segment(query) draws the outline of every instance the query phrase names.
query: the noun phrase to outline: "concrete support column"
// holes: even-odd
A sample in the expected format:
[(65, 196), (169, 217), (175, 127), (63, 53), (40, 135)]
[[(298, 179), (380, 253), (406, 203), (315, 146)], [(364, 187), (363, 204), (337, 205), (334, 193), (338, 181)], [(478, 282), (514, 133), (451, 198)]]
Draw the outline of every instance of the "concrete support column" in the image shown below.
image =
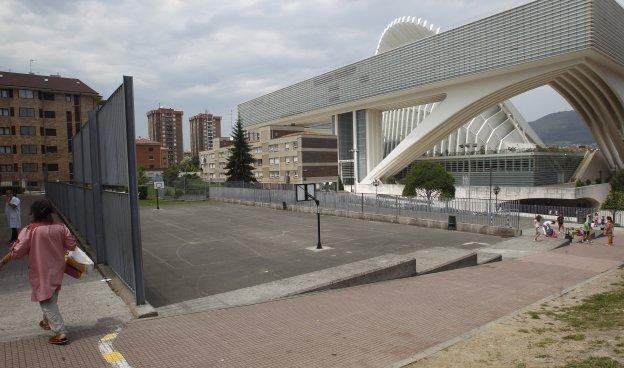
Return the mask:
[(366, 128), (367, 150), (367, 172), (369, 172), (379, 164), (383, 158), (383, 144), (382, 121), (382, 111), (369, 109), (366, 113)]

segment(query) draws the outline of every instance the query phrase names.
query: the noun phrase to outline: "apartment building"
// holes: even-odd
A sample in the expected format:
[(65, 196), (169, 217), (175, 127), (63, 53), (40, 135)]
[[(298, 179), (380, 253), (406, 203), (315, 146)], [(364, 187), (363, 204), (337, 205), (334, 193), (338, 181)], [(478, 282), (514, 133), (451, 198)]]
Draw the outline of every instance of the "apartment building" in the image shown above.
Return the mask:
[(43, 75), (15, 73), (0, 71), (0, 185), (19, 185), (34, 189), (42, 188), (45, 174), (50, 181), (72, 181), (72, 137), (88, 121), (88, 112), (94, 110), (102, 99), (97, 92), (78, 79), (62, 77), (58, 75), (47, 76)]
[[(254, 174), (258, 182), (267, 183), (291, 183), (296, 184), (307, 183), (336, 182), (338, 174), (337, 139), (335, 135), (316, 132), (293, 126), (266, 126), (247, 132), (247, 139), (251, 147), (251, 153), (254, 159)], [(211, 181), (225, 181), (226, 177), (225, 165), (229, 156), (229, 147), (234, 143), (228, 139), (219, 138), (214, 140), (214, 149), (200, 152), (200, 162), (205, 179)]]
[(161, 146), (160, 142), (150, 140), (143, 138), (136, 139), (136, 151), (137, 167), (142, 167), (147, 170), (160, 170), (168, 167), (168, 149)]
[(183, 146), (183, 138), (182, 127), (183, 111), (174, 110), (173, 108), (167, 108), (161, 107), (147, 112), (148, 126), (148, 134), (150, 140), (160, 142), (162, 146), (167, 149), (167, 162), (171, 165), (180, 163), (184, 157)]
[(225, 168), (229, 154), (229, 150), (234, 142), (230, 137), (219, 137), (213, 139), (213, 149), (199, 152), (200, 165), (203, 178), (208, 181), (213, 182), (222, 182), (226, 180), (226, 172)]
[(213, 139), (221, 136), (221, 117), (206, 112), (195, 115), (189, 118), (190, 128), (190, 133), (191, 155), (194, 156), (198, 156), (201, 151), (213, 149)]

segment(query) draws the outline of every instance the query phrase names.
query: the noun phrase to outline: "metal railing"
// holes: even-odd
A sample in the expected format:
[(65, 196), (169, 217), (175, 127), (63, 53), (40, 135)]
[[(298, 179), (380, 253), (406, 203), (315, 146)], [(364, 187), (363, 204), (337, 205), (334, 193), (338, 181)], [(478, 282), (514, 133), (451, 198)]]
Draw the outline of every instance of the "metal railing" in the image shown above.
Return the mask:
[[(519, 214), (518, 210), (519, 202), (515, 201), (508, 201), (503, 204), (488, 200), (459, 198), (447, 201), (433, 200), (429, 202), (423, 198), (413, 198), (400, 196), (327, 192), (317, 192), (321, 210), (331, 210), (377, 214), (441, 221), (448, 221), (449, 216), (455, 216), (457, 223), (477, 224), (487, 226), (519, 228)], [(295, 190), (242, 188), (236, 187), (213, 186), (209, 187), (209, 197), (266, 203), (294, 205), (305, 207), (314, 207), (314, 202), (296, 202)]]

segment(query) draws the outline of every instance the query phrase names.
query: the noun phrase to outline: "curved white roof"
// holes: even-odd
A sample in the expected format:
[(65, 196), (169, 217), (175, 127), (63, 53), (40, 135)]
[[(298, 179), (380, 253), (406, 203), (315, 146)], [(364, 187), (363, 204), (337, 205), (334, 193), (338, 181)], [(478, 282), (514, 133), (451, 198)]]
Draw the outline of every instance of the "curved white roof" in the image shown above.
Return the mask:
[(414, 42), (420, 39), (428, 37), (439, 33), (440, 29), (427, 21), (421, 18), (407, 16), (403, 16), (395, 19), (385, 28), (379, 40), (375, 55), (397, 48), (406, 44)]
[[(428, 153), (433, 154), (446, 152), (451, 153), (464, 153), (468, 151), (461, 146), (482, 147), (489, 151), (501, 152), (510, 147), (528, 147), (536, 145), (543, 146), (543, 142), (528, 125), (509, 100), (485, 110), (448, 137), (432, 148)], [(405, 16), (394, 19), (384, 30), (379, 40), (375, 55), (380, 54), (440, 33), (440, 28), (421, 18)], [(384, 136), (384, 156), (388, 155), (417, 125), (421, 123), (438, 104), (428, 104), (384, 112), (382, 119), (382, 129)], [(479, 151), (475, 147), (469, 151)]]

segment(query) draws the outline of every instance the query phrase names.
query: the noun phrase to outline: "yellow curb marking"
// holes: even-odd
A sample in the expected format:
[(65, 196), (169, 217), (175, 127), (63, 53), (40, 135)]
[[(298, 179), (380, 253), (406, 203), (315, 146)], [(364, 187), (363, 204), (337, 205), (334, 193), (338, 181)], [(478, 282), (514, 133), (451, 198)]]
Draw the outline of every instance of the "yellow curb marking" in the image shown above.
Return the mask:
[(99, 341), (98, 347), (101, 354), (103, 358), (106, 362), (110, 363), (112, 367), (119, 368), (132, 368), (126, 360), (124, 356), (119, 352), (114, 350), (112, 343), (115, 338), (117, 338), (119, 332), (121, 328), (117, 328), (116, 332), (110, 333), (103, 336)]
[(125, 359), (122, 354), (116, 351), (113, 351), (113, 352), (105, 354), (103, 354), (104, 359), (108, 362), (111, 363), (117, 362), (121, 360), (125, 360)]

